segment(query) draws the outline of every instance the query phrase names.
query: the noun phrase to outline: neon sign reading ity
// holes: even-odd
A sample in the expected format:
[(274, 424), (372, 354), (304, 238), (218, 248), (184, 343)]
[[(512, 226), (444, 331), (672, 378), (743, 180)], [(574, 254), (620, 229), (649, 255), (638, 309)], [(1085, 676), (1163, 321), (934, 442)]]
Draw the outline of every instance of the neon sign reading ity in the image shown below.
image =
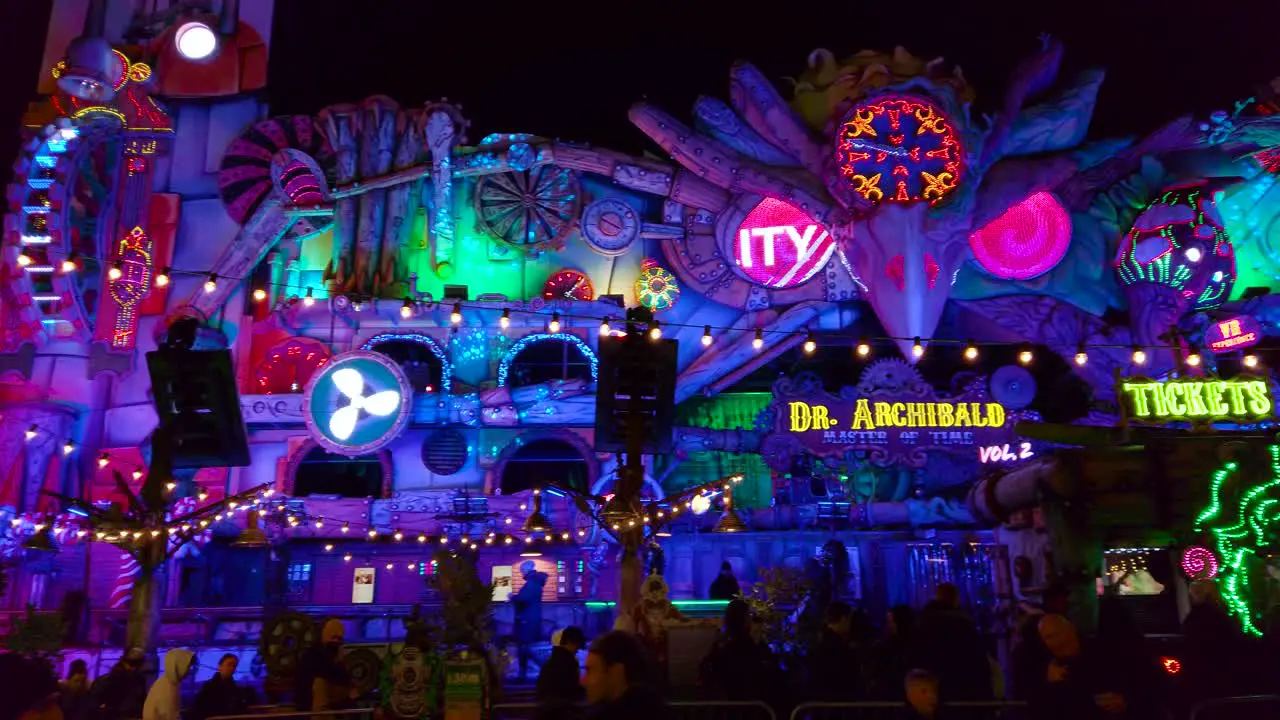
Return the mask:
[(1248, 377), (1237, 377), (1229, 380), (1214, 378), (1184, 378), (1161, 381), (1133, 378), (1122, 381), (1120, 395), (1130, 418), (1140, 421), (1155, 423), (1180, 422), (1226, 422), (1251, 423), (1273, 418), (1275, 413), (1274, 402), (1269, 384), (1266, 380)]
[(738, 229), (734, 246), (735, 261), (743, 274), (758, 284), (774, 288), (787, 288), (799, 285), (810, 279), (827, 264), (835, 250), (835, 242), (828, 231), (803, 211), (788, 203), (767, 197), (746, 215)]
[(1246, 315), (1211, 324), (1206, 331), (1206, 342), (1212, 351), (1216, 353), (1230, 352), (1243, 349), (1256, 344), (1262, 336), (1261, 328), (1258, 322), (1252, 317)]

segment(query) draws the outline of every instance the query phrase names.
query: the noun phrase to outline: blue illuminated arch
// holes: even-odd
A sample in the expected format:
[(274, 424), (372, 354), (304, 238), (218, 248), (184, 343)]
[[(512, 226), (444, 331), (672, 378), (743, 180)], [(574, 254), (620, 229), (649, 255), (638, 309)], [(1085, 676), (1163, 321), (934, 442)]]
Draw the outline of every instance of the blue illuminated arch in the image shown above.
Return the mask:
[(362, 350), (376, 350), (376, 346), (381, 343), (401, 341), (417, 344), (427, 347), (441, 363), (441, 392), (446, 395), (451, 394), (453, 367), (444, 350), (429, 336), (419, 333), (409, 333), (389, 332), (379, 334), (370, 338), (361, 346)]
[(511, 366), (517, 356), (525, 349), (531, 345), (545, 341), (557, 341), (571, 344), (577, 348), (589, 362), (593, 382), (598, 380), (598, 359), (594, 351), (580, 338), (574, 335), (565, 333), (534, 333), (523, 337), (514, 343), (501, 360), (498, 370), (498, 387), (506, 387)]

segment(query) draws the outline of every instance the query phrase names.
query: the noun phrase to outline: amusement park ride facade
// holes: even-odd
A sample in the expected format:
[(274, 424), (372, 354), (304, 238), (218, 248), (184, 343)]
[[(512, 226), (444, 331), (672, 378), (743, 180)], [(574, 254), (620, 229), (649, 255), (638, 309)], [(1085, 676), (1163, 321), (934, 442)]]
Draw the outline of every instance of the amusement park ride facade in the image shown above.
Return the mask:
[[(728, 101), (700, 98), (689, 121), (642, 102), (628, 118), (667, 153), (662, 161), (520, 133), (492, 133), (469, 145), (461, 108), (444, 100), (409, 109), (381, 95), (300, 115), (272, 116), (254, 92), (265, 86), (272, 3), (232, 3), (197, 21), (131, 16), (127, 3), (93, 3), (79, 38), (84, 2), (57, 2), (41, 96), (24, 119), (24, 143), (7, 196), (0, 285), (0, 466), (9, 552), (20, 559), (43, 533), (63, 552), (30, 556), (10, 584), (10, 604), (57, 605), (59, 592), (86, 591), (90, 608), (125, 608), (138, 572), (161, 572), (160, 605), (264, 605), (264, 592), (215, 586), (206, 566), (228, 541), (250, 535), (289, 557), (280, 585), (298, 606), (405, 605), (420, 599), (431, 547), (472, 547), (497, 578), (530, 556), (553, 575), (546, 598), (566, 604), (636, 600), (640, 547), (661, 542), (674, 595), (698, 599), (723, 559), (748, 579), (760, 566), (802, 565), (827, 538), (840, 537), (863, 570), (849, 589), (874, 605), (915, 598), (894, 572), (919, 585), (958, 580), (992, 607), (1011, 552), (1035, 558), (1036, 573), (1073, 581), (1086, 605), (1107, 549), (1120, 542), (1209, 555), (1226, 576), (1253, 577), (1241, 555), (1226, 556), (1192, 517), (1208, 502), (1214, 471), (1178, 441), (1189, 432), (1221, 449), (1260, 478), (1271, 471), (1259, 449), (1274, 420), (1274, 384), (1255, 346), (1276, 333), (1280, 310), (1266, 290), (1280, 275), (1280, 193), (1272, 189), (1280, 128), (1263, 97), (1202, 121), (1183, 117), (1133, 141), (1086, 138), (1102, 72), (1058, 78), (1063, 47), (1051, 38), (1016, 68), (992, 119), (969, 112), (975, 92), (959, 73), (905, 53), (813, 54), (790, 99), (749, 63), (730, 69)], [(144, 355), (169, 342), (178, 322), (195, 323), (194, 348), (229, 351), (248, 450), (244, 464), (156, 471), (157, 413)], [(603, 343), (675, 342), (669, 450), (614, 453), (596, 438)], [(848, 348), (844, 374), (783, 376), (765, 396), (734, 388), (786, 354), (812, 354), (817, 344)], [(1092, 411), (1064, 426), (1040, 423), (1047, 397), (1029, 368), (1053, 364), (1091, 395)], [(1081, 519), (1042, 499), (1089, 497), (1102, 510), (1176, 478), (1147, 512)], [(947, 384), (927, 379), (919, 366), (934, 352), (956, 358)], [(1238, 612), (1255, 613), (1270, 580), (1257, 575), (1251, 597), (1237, 579)], [(1009, 364), (980, 375), (965, 363), (1010, 347)], [(1277, 518), (1264, 508), (1255, 521), (1267, 547)], [(262, 587), (270, 563), (240, 560)], [(127, 43), (103, 27), (150, 28)], [(119, 512), (142, 493), (143, 516)], [(1131, 471), (1141, 488), (1108, 483)], [(619, 549), (629, 570), (617, 594)]]

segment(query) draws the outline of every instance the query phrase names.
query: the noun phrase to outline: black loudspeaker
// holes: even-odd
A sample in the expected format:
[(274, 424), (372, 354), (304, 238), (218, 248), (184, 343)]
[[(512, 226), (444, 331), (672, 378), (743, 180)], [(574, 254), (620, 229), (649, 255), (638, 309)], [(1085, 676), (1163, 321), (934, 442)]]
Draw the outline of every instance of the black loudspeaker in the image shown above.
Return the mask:
[(147, 362), (152, 384), (154, 403), (162, 426), (167, 424), (173, 443), (173, 468), (230, 467), (249, 465), (250, 459), (247, 438), (230, 350), (192, 350), (167, 348), (147, 353)]
[(667, 454), (673, 451), (674, 395), (677, 373), (677, 340), (651, 340), (644, 332), (630, 331), (625, 337), (601, 337), (599, 344), (599, 369), (596, 414), (595, 447), (597, 451), (626, 452), (632, 423), (640, 422), (643, 428), (642, 454)]

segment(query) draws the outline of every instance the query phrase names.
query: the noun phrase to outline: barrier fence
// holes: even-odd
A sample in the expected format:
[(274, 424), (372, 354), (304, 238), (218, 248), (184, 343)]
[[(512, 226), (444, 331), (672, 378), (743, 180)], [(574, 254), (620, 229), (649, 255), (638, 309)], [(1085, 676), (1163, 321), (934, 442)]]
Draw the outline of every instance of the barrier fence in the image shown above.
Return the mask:
[[(791, 713), (790, 720), (895, 720), (902, 717), (905, 705), (900, 702), (864, 701), (860, 702), (816, 702), (799, 704)], [(942, 716), (949, 719), (957, 718), (961, 720), (1029, 720), (1025, 703), (1016, 701), (985, 701), (981, 702), (955, 702), (943, 704)]]
[[(778, 720), (776, 714), (767, 704), (760, 702), (672, 702), (668, 704), (670, 711), (670, 720)], [(490, 720), (532, 720), (536, 714), (537, 703), (504, 703), (491, 706)]]
[(213, 716), (206, 720), (277, 720), (291, 718), (337, 718), (341, 720), (362, 720), (373, 715), (375, 708), (362, 708), (349, 710), (317, 711), (313, 712), (295, 711), (275, 712), (271, 711), (249, 714)]
[(1280, 717), (1280, 695), (1257, 695), (1220, 698), (1205, 701), (1195, 706), (1191, 712), (1188, 720), (1274, 720)]

